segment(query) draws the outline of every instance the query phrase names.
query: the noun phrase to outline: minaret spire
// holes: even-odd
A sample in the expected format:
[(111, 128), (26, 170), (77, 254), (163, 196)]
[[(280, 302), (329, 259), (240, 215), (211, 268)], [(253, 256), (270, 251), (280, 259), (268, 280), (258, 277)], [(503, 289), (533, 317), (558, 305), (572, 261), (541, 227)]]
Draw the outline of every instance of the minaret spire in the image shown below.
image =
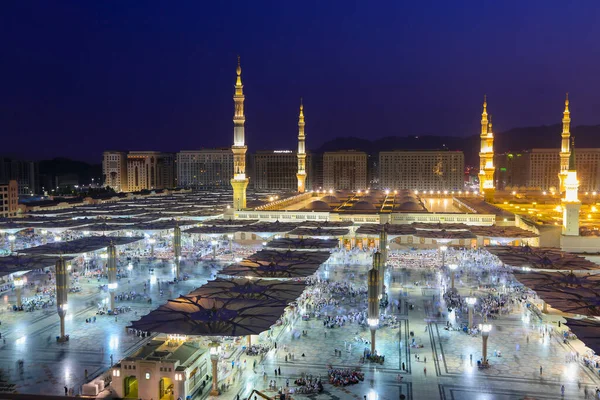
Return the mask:
[(568, 93), (566, 93), (565, 106), (563, 114), (562, 125), (561, 141), (560, 162), (560, 170), (558, 175), (559, 179), (559, 189), (560, 193), (565, 192), (565, 180), (567, 176), (567, 172), (569, 167), (570, 149), (570, 121), (571, 123), (570, 115)]
[(492, 127), (491, 114), (488, 121), (487, 104), (487, 96), (484, 94), (483, 110), (481, 120), (481, 132), (480, 137), (481, 141), (480, 158), (480, 171), (478, 175), (480, 184), (480, 192), (483, 194), (486, 201), (492, 201), (495, 193), (494, 174), (495, 170), (494, 163), (494, 154), (493, 145), (494, 137)]
[(568, 168), (564, 182), (565, 189), (562, 201), (563, 205), (563, 223), (562, 234), (569, 236), (579, 236), (579, 214), (581, 206), (581, 202), (578, 198), (578, 194), (579, 180), (578, 182), (575, 160), (575, 153), (574, 138), (571, 138), (571, 145), (568, 163)]
[(305, 122), (303, 108), (303, 101), (300, 97), (300, 107), (298, 125), (299, 130), (298, 135), (298, 151), (297, 155), (298, 161), (298, 170), (297, 174), (298, 184), (298, 193), (305, 193), (306, 171), (306, 161), (305, 138)]
[(234, 160), (234, 176), (231, 182), (233, 189), (233, 209), (237, 211), (244, 209), (246, 206), (246, 189), (248, 185), (248, 180), (245, 173), (245, 167), (247, 146), (245, 144), (245, 132), (244, 127), (245, 123), (244, 104), (245, 97), (243, 93), (243, 88), (241, 76), (241, 67), (240, 58), (238, 55), (238, 62), (236, 70), (236, 79), (235, 90), (233, 98), (235, 107), (233, 120), (234, 124), (234, 137), (232, 149)]

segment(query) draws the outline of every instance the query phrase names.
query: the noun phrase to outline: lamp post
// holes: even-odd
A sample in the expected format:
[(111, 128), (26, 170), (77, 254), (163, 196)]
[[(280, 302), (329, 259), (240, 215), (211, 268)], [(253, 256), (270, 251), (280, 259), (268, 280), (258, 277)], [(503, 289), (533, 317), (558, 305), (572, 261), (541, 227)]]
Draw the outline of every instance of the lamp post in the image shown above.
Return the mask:
[(151, 246), (151, 258), (154, 258), (154, 246), (156, 242), (156, 239), (152, 238), (150, 238), (149, 237), (148, 242)]
[(11, 253), (14, 252), (14, 243), (16, 239), (16, 236), (12, 234), (8, 236), (8, 239), (10, 243), (10, 247)]
[(387, 263), (388, 253), (387, 247), (388, 237), (386, 229), (385, 230), (385, 226), (380, 233), (379, 240), (380, 244), (379, 242), (380, 251), (382, 254), (382, 262), (383, 264)]
[(468, 297), (464, 300), (466, 300), (468, 307), (468, 328), (470, 329), (473, 325), (473, 314), (474, 306), (476, 302), (476, 298), (474, 297)]
[(65, 334), (65, 317), (67, 312), (68, 306), (68, 292), (66, 286), (66, 276), (67, 274), (65, 261), (61, 258), (56, 261), (55, 269), (56, 275), (56, 290), (57, 310), (60, 320), (60, 332), (59, 341), (64, 341), (68, 340)]
[(15, 278), (13, 283), (14, 283), (16, 294), (16, 299), (17, 307), (20, 309), (22, 305), (22, 288), (24, 284), (24, 281), (22, 277), (18, 277), (16, 278)]
[(117, 274), (116, 259), (116, 248), (112, 242), (111, 242), (107, 248), (108, 259), (107, 266), (108, 284), (108, 288), (110, 296), (110, 310), (114, 310), (115, 304), (115, 292), (118, 286), (116, 274)]
[(227, 237), (229, 240), (229, 250), (233, 260), (234, 257), (233, 250), (232, 251), (232, 246), (234, 235), (232, 234), (228, 234)]
[(455, 289), (455, 271), (458, 267), (458, 265), (456, 264), (451, 264), (447, 266), (451, 271), (451, 290), (454, 291)]
[(212, 367), (212, 388), (210, 392), (210, 396), (219, 396), (218, 383), (218, 365), (219, 355), (221, 348), (219, 342), (211, 342), (209, 346), (210, 346), (210, 356)]
[(380, 284), (379, 272), (374, 265), (368, 274), (368, 317), (367, 321), (371, 332), (371, 354), (375, 353), (376, 336), (375, 336), (379, 321), (379, 282)]
[(447, 251), (448, 247), (445, 245), (441, 245), (439, 249), (440, 249), (442, 257), (442, 268), (445, 264), (445, 252)]
[(384, 292), (384, 285), (385, 265), (383, 261), (383, 254), (379, 251), (374, 253), (373, 258), (373, 268), (378, 271), (379, 278), (378, 281), (378, 299), (382, 299)]
[(174, 229), (173, 244), (174, 248), (175, 268), (175, 277), (179, 280), (180, 272), (181, 249), (181, 230), (179, 226), (177, 225)]
[(480, 324), (479, 327), (480, 332), (481, 330), (482, 336), (482, 346), (483, 364), (487, 366), (487, 342), (489, 335), (490, 330), (491, 332), (492, 326), (493, 325), (487, 324)]

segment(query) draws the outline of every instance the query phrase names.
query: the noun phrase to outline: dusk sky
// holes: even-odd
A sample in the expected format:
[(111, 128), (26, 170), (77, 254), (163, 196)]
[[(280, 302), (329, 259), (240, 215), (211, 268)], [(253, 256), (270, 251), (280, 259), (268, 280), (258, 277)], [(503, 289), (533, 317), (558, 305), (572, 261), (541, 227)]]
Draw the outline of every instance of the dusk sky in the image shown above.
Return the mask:
[(478, 134), (482, 97), (486, 93), (496, 132), (514, 127), (560, 123), (565, 92), (570, 91), (573, 125), (600, 124), (600, 2), (596, 0), (564, 1), (328, 1), (160, 1), (2, 1), (0, 21), (1, 52), (0, 127), (3, 143), (0, 153), (35, 159), (63, 156), (98, 163), (104, 150), (153, 150), (172, 151), (231, 146), (233, 133), (233, 89), (237, 54), (241, 55), (246, 109), (246, 141), (250, 150), (295, 148), (299, 97), (304, 97), (308, 148), (316, 148), (326, 141), (341, 136), (372, 138), (420, 134), (469, 135)]

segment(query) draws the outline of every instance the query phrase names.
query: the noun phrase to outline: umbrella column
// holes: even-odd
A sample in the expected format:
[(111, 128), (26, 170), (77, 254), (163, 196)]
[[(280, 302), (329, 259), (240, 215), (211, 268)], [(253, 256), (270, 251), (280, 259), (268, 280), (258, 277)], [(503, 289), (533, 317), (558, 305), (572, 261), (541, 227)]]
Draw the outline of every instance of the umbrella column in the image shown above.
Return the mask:
[(383, 297), (384, 291), (384, 286), (385, 266), (383, 260), (383, 256), (381, 252), (375, 252), (373, 258), (373, 268), (378, 271), (378, 298), (380, 301)]
[(174, 229), (174, 233), (173, 244), (174, 248), (175, 266), (175, 277), (179, 280), (180, 272), (181, 249), (181, 230), (178, 225)]
[(16, 277), (18, 278), (14, 278), (14, 283), (16, 295), (16, 304), (19, 309), (22, 307), (22, 288), (24, 284), (24, 281), (22, 277)]
[(57, 310), (60, 320), (60, 335), (58, 339), (60, 341), (66, 341), (69, 339), (65, 334), (65, 317), (67, 312), (68, 306), (67, 298), (68, 294), (66, 285), (67, 273), (65, 261), (62, 258), (57, 261), (55, 266), (56, 278), (56, 288)]
[(491, 332), (492, 326), (489, 324), (481, 324), (480, 323), (479, 328), (482, 334), (482, 352), (483, 362), (482, 362), (485, 366), (487, 363), (487, 343), (489, 335), (490, 330)]
[(154, 246), (156, 242), (156, 239), (152, 238), (151, 237), (148, 241), (151, 247), (151, 257), (153, 260), (154, 256)]
[(388, 255), (388, 237), (387, 232), (384, 228), (380, 234), (379, 237), (380, 247), (380, 251), (382, 255), (382, 260), (383, 264), (387, 263)]
[(470, 329), (473, 325), (473, 316), (474, 306), (476, 302), (476, 298), (474, 297), (467, 297), (466, 300), (468, 307), (468, 328)]
[(220, 350), (220, 344), (217, 342), (212, 342), (210, 345), (210, 356), (212, 367), (212, 388), (210, 392), (210, 396), (217, 396), (220, 394), (218, 388), (218, 362)]
[(108, 260), (107, 266), (108, 282), (108, 286), (110, 297), (110, 310), (114, 310), (115, 304), (115, 292), (118, 286), (117, 280), (116, 255), (116, 248), (112, 242), (107, 248)]
[(375, 354), (375, 348), (376, 340), (375, 335), (379, 321), (379, 280), (379, 271), (375, 267), (375, 260), (373, 267), (368, 274), (368, 317), (367, 321), (371, 332), (371, 354)]
[(458, 267), (458, 265), (456, 264), (452, 264), (448, 265), (449, 270), (450, 268), (451, 274), (451, 291), (454, 291), (455, 289), (455, 271)]

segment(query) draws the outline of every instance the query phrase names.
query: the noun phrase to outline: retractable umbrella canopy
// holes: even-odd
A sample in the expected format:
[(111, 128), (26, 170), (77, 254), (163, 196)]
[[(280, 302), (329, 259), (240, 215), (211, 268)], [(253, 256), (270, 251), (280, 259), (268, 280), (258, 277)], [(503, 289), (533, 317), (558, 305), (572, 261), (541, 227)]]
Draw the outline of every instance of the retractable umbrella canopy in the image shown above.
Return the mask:
[(77, 255), (100, 250), (107, 247), (112, 243), (116, 246), (127, 245), (144, 239), (144, 237), (117, 237), (95, 236), (91, 236), (69, 241), (64, 241), (56, 242), (34, 247), (18, 250), (18, 254), (49, 255)]
[(521, 247), (515, 246), (490, 246), (485, 249), (495, 255), (505, 264), (514, 267), (525, 267), (533, 269), (548, 270), (577, 271), (597, 270), (600, 269), (599, 265), (583, 257), (554, 248), (538, 248), (526, 246)]
[[(14, 273), (31, 271), (32, 270), (42, 269), (55, 266), (57, 260), (61, 258), (60, 256), (34, 255), (28, 255), (23, 254), (19, 255), (13, 255), (4, 257), (0, 257), (0, 276), (5, 276)], [(72, 256), (66, 256), (62, 258), (68, 260), (72, 259)]]
[(201, 287), (191, 292), (188, 296), (196, 296), (227, 299), (269, 300), (275, 302), (288, 304), (296, 300), (302, 293), (306, 286), (305, 281), (277, 280), (251, 279), (238, 279), (232, 278), (228, 279), (219, 278), (210, 281)]
[(279, 238), (271, 241), (267, 243), (267, 247), (271, 249), (300, 250), (329, 250), (338, 247), (339, 243), (337, 239), (333, 239), (295, 238)]
[(235, 336), (256, 335), (269, 329), (279, 318), (285, 310), (286, 304), (279, 302), (242, 299), (223, 299), (189, 295), (171, 300), (130, 325), (131, 328), (152, 332), (196, 336)]

